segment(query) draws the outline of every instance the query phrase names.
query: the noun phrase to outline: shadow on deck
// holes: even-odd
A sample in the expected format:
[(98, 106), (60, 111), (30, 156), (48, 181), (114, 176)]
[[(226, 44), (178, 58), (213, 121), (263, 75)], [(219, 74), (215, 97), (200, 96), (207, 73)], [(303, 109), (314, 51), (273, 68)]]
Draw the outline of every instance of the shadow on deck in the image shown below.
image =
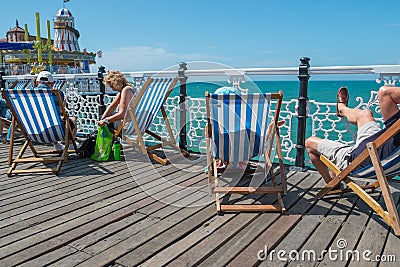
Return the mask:
[[(319, 265), (340, 266), (356, 264), (376, 266), (377, 262), (368, 262), (362, 258), (362, 252), (369, 250), (368, 256), (372, 261), (378, 255), (393, 256), (400, 261), (400, 238), (395, 236), (392, 230), (366, 207), (362, 200), (350, 193), (338, 198), (333, 196), (317, 201), (316, 194), (324, 184), (320, 175), (314, 171), (296, 172), (286, 170), (288, 179), (288, 194), (283, 198), (287, 211), (286, 215), (275, 213), (227, 213), (217, 216), (213, 196), (208, 196), (207, 177), (204, 171), (205, 161), (201, 158), (165, 166), (150, 163), (140, 158), (99, 163), (86, 159), (73, 159), (64, 165), (59, 176), (47, 174), (24, 175), (7, 177), (7, 159), (4, 155), (0, 160), (0, 211), (0, 266), (43, 266), (47, 265), (68, 266), (136, 266), (159, 266), (163, 265), (178, 266), (244, 266)], [(273, 202), (274, 196), (255, 198), (248, 196), (237, 200), (246, 203), (257, 201)], [(346, 259), (346, 255), (340, 253), (349, 250), (360, 252), (360, 261)], [(389, 184), (393, 187), (395, 200), (399, 205), (400, 195), (400, 183), (394, 181)], [(326, 252), (321, 259), (321, 251), (330, 249), (338, 251), (332, 259)], [(0, 150), (5, 155), (8, 147), (0, 143)], [(371, 195), (381, 201), (380, 191)], [(303, 251), (314, 251), (315, 255), (308, 253)], [(279, 250), (287, 253), (278, 255)], [(385, 262), (382, 266), (394, 264)]]

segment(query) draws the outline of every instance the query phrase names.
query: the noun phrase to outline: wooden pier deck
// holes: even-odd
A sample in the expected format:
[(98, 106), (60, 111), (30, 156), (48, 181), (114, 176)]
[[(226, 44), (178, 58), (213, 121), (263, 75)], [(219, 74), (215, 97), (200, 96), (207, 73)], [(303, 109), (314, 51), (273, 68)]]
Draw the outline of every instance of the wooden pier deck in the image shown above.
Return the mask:
[[(288, 194), (283, 198), (288, 214), (254, 212), (248, 213), (227, 213), (217, 216), (213, 196), (207, 196), (207, 177), (204, 171), (205, 161), (200, 159), (162, 166), (158, 164), (151, 164), (139, 157), (124, 161), (94, 162), (89, 159), (72, 159), (65, 163), (59, 176), (48, 174), (36, 174), (7, 177), (7, 145), (0, 144), (0, 246), (0, 266), (210, 266), (354, 266), (399, 266), (393, 260), (400, 261), (400, 238), (365, 205), (362, 200), (350, 193), (339, 197), (331, 196), (318, 201), (315, 196), (324, 184), (321, 177), (315, 171), (299, 172), (285, 170), (288, 178)], [(354, 250), (361, 252), (369, 250), (368, 256), (374, 261), (376, 255), (384, 255), (387, 262), (347, 260), (339, 254), (336, 260), (329, 258), (326, 252), (324, 259), (318, 259), (322, 251), (330, 249), (341, 251)], [(389, 183), (393, 190), (396, 203), (400, 202), (400, 182), (393, 181)], [(248, 197), (236, 200), (247, 203), (254, 201), (275, 201), (272, 195), (259, 199)], [(303, 251), (315, 251), (316, 259), (301, 257)], [(376, 191), (372, 196), (381, 200), (380, 192)], [(278, 258), (278, 251), (287, 252)], [(267, 257), (263, 252), (266, 247), (268, 252)]]

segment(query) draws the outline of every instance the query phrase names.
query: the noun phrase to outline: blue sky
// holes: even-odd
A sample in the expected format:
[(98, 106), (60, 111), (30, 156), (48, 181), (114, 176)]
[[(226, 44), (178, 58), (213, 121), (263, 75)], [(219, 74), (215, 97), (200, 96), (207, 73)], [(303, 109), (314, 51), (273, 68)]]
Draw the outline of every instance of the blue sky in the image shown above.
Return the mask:
[[(180, 0), (71, 0), (64, 5), (70, 10), (75, 18), (75, 25), (81, 35), (79, 42), (81, 49), (85, 48), (89, 51), (103, 50), (103, 57), (99, 59), (96, 65), (105, 65), (107, 69), (119, 69), (123, 71), (156, 70), (163, 69), (183, 61), (213, 61), (237, 68), (256, 67), (296, 67), (302, 55), (310, 57), (312, 66), (331, 66), (400, 64), (400, 15), (400, 0), (369, 1), (363, 0), (305, 0), (301, 1), (289, 0), (204, 0), (198, 1)], [(21, 27), (26, 23), (31, 34), (36, 35), (35, 13), (40, 12), (42, 37), (46, 32), (46, 20), (52, 20), (59, 8), (63, 6), (63, 0), (20, 0), (16, 1), (1, 1), (0, 30), (1, 37), (5, 37), (5, 32), (14, 26), (17, 18)], [(52, 39), (55, 32), (51, 29)]]

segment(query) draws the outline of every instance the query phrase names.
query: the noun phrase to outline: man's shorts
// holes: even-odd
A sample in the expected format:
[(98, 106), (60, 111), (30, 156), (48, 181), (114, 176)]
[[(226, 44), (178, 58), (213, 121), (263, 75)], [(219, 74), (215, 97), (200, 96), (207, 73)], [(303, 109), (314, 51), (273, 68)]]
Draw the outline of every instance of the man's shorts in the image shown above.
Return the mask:
[(318, 152), (326, 157), (342, 170), (348, 166), (348, 160), (350, 156), (351, 151), (355, 148), (365, 139), (381, 130), (378, 123), (374, 121), (372, 121), (365, 124), (357, 130), (357, 136), (355, 145), (350, 145), (337, 141), (332, 141), (327, 139), (323, 139), (319, 142), (318, 147)]

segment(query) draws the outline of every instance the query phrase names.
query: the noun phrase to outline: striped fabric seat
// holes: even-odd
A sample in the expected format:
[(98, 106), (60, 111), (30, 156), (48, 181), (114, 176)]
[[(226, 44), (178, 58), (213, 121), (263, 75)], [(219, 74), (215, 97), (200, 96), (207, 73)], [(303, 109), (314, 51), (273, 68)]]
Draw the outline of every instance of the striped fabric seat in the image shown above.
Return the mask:
[[(171, 88), (170, 87), (174, 79), (172, 78), (153, 78), (152, 80), (145, 90), (141, 98), (136, 107), (134, 107), (134, 112), (141, 134), (145, 131), (149, 129), (166, 98), (167, 94)], [(135, 134), (135, 130), (131, 121), (124, 130), (124, 134), (129, 135)]]
[[(394, 151), (393, 151), (389, 156), (384, 159), (381, 160), (382, 167), (386, 176), (392, 176), (399, 175), (400, 173), (400, 147), (399, 147)], [(376, 173), (374, 167), (371, 162), (371, 164), (350, 174), (350, 176), (356, 177), (367, 178), (376, 178)]]
[[(212, 94), (206, 93), (207, 123), (206, 129), (207, 164), (208, 182), (210, 193), (215, 193), (217, 212), (228, 211), (273, 211), (285, 213), (285, 209), (281, 194), (286, 194), (287, 190), (286, 178), (284, 170), (278, 125), (279, 114), (284, 92), (260, 94)], [(277, 204), (270, 204), (263, 202), (240, 204), (225, 198), (220, 198), (220, 194), (274, 194), (277, 198)], [(274, 144), (279, 164), (281, 185), (278, 182), (272, 169), (271, 154)], [(253, 173), (250, 183), (240, 182), (246, 170)], [(273, 108), (270, 100), (275, 100)], [(274, 113), (273, 121), (269, 113)], [(214, 180), (214, 187), (211, 186)]]
[(49, 143), (66, 139), (65, 138), (65, 130), (60, 117), (55, 106), (55, 95), (51, 93), (51, 89), (6, 89), (5, 93), (10, 101), (12, 106), (16, 113), (21, 124), (20, 127), (22, 127), (30, 140), (39, 143)]
[(52, 85), (53, 89), (56, 89), (61, 90), (63, 87), (66, 81), (64, 80), (56, 80), (53, 85), (53, 87)]
[(27, 87), (27, 85), (31, 82), (28, 80), (19, 80), (11, 87), (14, 89), (22, 89)]
[(211, 101), (210, 110), (210, 121), (212, 129), (212, 140), (215, 142), (211, 149), (214, 157), (234, 164), (235, 165), (241, 162), (263, 154), (265, 143), (266, 130), (269, 123), (268, 113), (269, 114), (271, 94), (246, 94), (242, 95), (232, 94), (210, 94)]

